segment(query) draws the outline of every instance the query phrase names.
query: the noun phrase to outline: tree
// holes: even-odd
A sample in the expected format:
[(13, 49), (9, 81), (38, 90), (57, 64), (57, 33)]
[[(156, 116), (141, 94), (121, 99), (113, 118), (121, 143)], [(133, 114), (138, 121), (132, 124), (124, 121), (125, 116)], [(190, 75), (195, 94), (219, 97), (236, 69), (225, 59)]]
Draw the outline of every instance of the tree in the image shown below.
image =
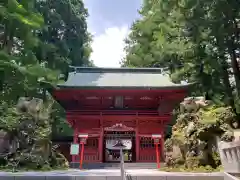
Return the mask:
[(50, 0), (46, 1), (36, 1), (36, 7), (43, 16), (46, 23), (44, 29), (38, 33), (38, 36), (41, 41), (41, 46), (36, 49), (36, 53), (38, 58), (42, 62), (46, 63), (46, 66), (52, 69), (59, 69), (66, 72), (66, 68), (70, 65), (79, 66), (83, 66), (90, 65), (89, 57), (91, 52), (90, 43), (91, 41), (91, 37), (87, 30), (86, 18), (88, 15), (87, 11), (84, 7), (82, 0), (61, 0), (59, 1)]
[[(45, 72), (47, 69), (39, 65), (33, 52), (33, 48), (38, 45), (38, 39), (34, 35), (34, 31), (40, 30), (44, 22), (40, 14), (34, 10), (33, 5), (34, 1), (21, 1), (21, 5), (17, 0), (8, 0), (10, 1), (5, 1), (1, 7), (2, 13), (0, 17), (1, 21), (2, 33), (0, 54), (1, 60), (0, 58), (1, 88), (1, 99), (10, 100), (16, 101), (18, 96), (27, 93), (32, 90), (31, 89), (30, 85), (28, 89), (26, 89), (26, 85), (30, 79), (36, 82), (39, 77), (45, 76)], [(20, 92), (23, 94), (15, 94), (25, 88), (26, 92)], [(25, 81), (21, 81), (26, 77)]]
[[(35, 7), (43, 16), (45, 23), (43, 30), (36, 33), (40, 41), (40, 46), (36, 47), (34, 51), (39, 62), (45, 65), (45, 67), (56, 70), (63, 74), (67, 75), (68, 67), (69, 65), (78, 66), (94, 66), (93, 62), (89, 60), (90, 54), (92, 51), (90, 47), (91, 39), (91, 35), (88, 33), (86, 19), (88, 15), (87, 9), (84, 6), (82, 0), (62, 0), (58, 1), (50, 0), (45, 1), (36, 1)], [(55, 130), (57, 126), (61, 129), (68, 129), (67, 124), (63, 122), (65, 119), (63, 109), (56, 104), (54, 104), (55, 112), (53, 116), (59, 118), (54, 118), (55, 122), (52, 122)], [(46, 95), (46, 89), (42, 89), (44, 95)]]
[[(197, 82), (194, 92), (195, 95), (206, 94), (213, 100), (218, 103), (223, 103), (231, 106), (237, 114), (237, 95), (239, 91), (238, 85), (239, 83), (239, 68), (237, 65), (237, 55), (238, 37), (236, 25), (238, 17), (238, 11), (236, 7), (236, 1), (215, 1), (211, 0), (205, 1), (181, 0), (172, 0), (168, 1), (160, 0), (144, 1), (142, 8), (140, 11), (141, 19), (135, 22), (132, 27), (132, 31), (126, 41), (126, 49), (127, 55), (123, 62), (123, 66), (148, 67), (160, 67), (169, 73), (174, 81), (179, 81), (184, 80), (188, 82)], [(234, 84), (231, 77), (233, 77), (235, 83)], [(223, 10), (223, 6), (228, 8)]]
[[(127, 54), (122, 63), (123, 66), (144, 67), (160, 67), (171, 76), (172, 80), (176, 82), (184, 81), (197, 83), (192, 91), (192, 95), (196, 96), (204, 95), (215, 102), (209, 107), (200, 108), (199, 112), (191, 112), (179, 113), (177, 108), (175, 111), (175, 124), (172, 129), (172, 136), (165, 142), (166, 156), (166, 161), (170, 167), (178, 167), (190, 169), (199, 168), (199, 166), (209, 165), (215, 168), (220, 164), (219, 155), (209, 149), (214, 149), (210, 137), (220, 136), (225, 141), (232, 140), (233, 136), (233, 128), (240, 124), (236, 120), (236, 114), (239, 122), (239, 113), (239, 83), (240, 77), (238, 61), (239, 47), (239, 7), (236, 0), (223, 0), (219, 1), (211, 0), (202, 1), (190, 0), (145, 0), (140, 11), (141, 18), (132, 25), (130, 34), (126, 41), (126, 50)], [(173, 152), (173, 146), (179, 148), (181, 153), (176, 158), (176, 152)]]
[[(51, 143), (51, 131), (53, 123), (52, 114), (53, 114), (51, 106), (55, 102), (41, 85), (38, 80), (43, 80), (53, 84), (58, 82), (60, 73), (65, 73), (69, 65), (93, 65), (89, 58), (91, 51), (90, 45), (91, 37), (87, 31), (86, 20), (87, 12), (81, 0), (73, 1), (62, 0), (58, 1), (48, 0), (44, 1), (36, 0), (4, 0), (0, 7), (0, 96), (1, 100), (0, 105), (1, 110), (0, 115), (0, 132), (4, 131), (10, 137), (10, 141), (14, 139), (19, 142), (19, 147), (13, 152), (7, 154), (7, 161), (15, 163), (19, 167), (25, 167), (32, 164), (34, 168), (42, 168), (45, 166), (63, 165), (64, 159), (62, 155), (54, 153)], [(43, 100), (43, 108), (41, 113), (17, 112), (15, 105), (20, 97), (27, 97), (27, 99), (38, 98)], [(59, 164), (57, 160), (60, 156), (63, 161)], [(32, 127), (24, 126), (31, 123)], [(21, 135), (27, 135), (26, 139)], [(30, 153), (34, 149), (34, 154)]]

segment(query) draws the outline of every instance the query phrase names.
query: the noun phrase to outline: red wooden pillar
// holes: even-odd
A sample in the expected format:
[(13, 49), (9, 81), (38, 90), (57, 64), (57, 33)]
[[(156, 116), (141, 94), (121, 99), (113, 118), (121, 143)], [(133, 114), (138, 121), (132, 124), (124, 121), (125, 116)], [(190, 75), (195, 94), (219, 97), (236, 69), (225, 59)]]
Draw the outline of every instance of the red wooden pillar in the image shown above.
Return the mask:
[(156, 155), (157, 167), (159, 170), (160, 166), (160, 161), (159, 152), (158, 145), (159, 147), (159, 142), (157, 142), (155, 143), (156, 151)]
[(138, 127), (138, 119), (136, 122), (135, 138), (136, 152), (136, 162), (140, 161), (139, 160), (139, 155), (140, 145), (140, 141)]
[(82, 166), (84, 158), (84, 146), (86, 143), (88, 136), (88, 134), (79, 134), (78, 137), (80, 137), (80, 145), (81, 149), (80, 156), (80, 169), (82, 169)]
[(101, 126), (100, 131), (100, 137), (98, 139), (98, 144), (99, 142), (98, 146), (99, 150), (98, 151), (99, 155), (98, 155), (100, 163), (101, 162), (103, 162), (103, 129)]
[(162, 158), (163, 162), (165, 159), (165, 155), (164, 151), (165, 153), (164, 146), (164, 142), (165, 144), (164, 137), (164, 127), (163, 125), (161, 132), (161, 137), (162, 135), (161, 142), (160, 147), (161, 145), (161, 151), (160, 149), (161, 153), (163, 160)]
[(160, 141), (161, 143), (162, 135), (160, 134), (154, 134), (153, 133), (152, 138), (154, 141), (155, 146), (156, 150), (156, 158), (157, 168), (160, 168), (160, 163), (159, 148), (159, 144), (161, 144)]
[[(74, 127), (74, 132), (73, 139), (73, 143), (76, 144), (78, 143), (78, 131), (77, 127)], [(72, 162), (76, 162), (76, 155), (72, 155)]]
[(84, 142), (82, 142), (80, 143), (81, 147), (80, 160), (80, 169), (82, 169), (82, 167), (84, 156)]

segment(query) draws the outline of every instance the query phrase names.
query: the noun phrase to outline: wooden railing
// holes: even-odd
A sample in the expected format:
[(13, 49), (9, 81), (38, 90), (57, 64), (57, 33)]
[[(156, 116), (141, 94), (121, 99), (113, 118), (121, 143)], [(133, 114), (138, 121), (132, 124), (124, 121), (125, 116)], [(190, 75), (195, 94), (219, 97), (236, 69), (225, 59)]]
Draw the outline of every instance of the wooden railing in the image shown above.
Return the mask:
[(85, 159), (82, 161), (87, 162), (94, 162), (99, 161), (99, 157), (97, 152), (96, 154), (85, 154), (83, 159)]
[(139, 162), (155, 162), (156, 160), (156, 155), (155, 148), (149, 148), (143, 149), (145, 148), (140, 148), (139, 157)]
[[(97, 152), (89, 152), (91, 153), (88, 152), (84, 152), (83, 161), (83, 163), (94, 162), (98, 162), (99, 160), (99, 153)], [(80, 156), (77, 156), (77, 162), (81, 161), (80, 160)]]
[(155, 162), (156, 160), (156, 156), (154, 155), (140, 155), (139, 160), (141, 162)]

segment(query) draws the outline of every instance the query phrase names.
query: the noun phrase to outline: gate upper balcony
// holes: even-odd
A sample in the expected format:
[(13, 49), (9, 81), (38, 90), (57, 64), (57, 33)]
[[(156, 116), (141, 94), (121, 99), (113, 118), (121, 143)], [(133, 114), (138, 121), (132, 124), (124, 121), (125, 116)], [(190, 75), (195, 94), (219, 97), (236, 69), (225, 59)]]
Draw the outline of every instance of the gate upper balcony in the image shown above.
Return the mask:
[(95, 111), (93, 112), (101, 111), (102, 113), (107, 112), (134, 112), (159, 112), (159, 110), (163, 112), (171, 111), (174, 105), (182, 100), (187, 94), (190, 84), (176, 84), (171, 81), (170, 78), (162, 73), (160, 68), (99, 68), (77, 67), (70, 67), (66, 80), (64, 83), (57, 84), (56, 86), (48, 86), (48, 90), (66, 111), (80, 111), (84, 112)]

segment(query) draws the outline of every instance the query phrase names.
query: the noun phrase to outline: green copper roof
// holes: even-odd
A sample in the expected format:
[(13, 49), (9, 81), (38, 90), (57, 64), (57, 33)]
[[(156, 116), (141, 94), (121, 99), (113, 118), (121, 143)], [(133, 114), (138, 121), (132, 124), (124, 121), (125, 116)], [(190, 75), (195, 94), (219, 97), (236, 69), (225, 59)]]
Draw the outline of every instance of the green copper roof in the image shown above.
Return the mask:
[(66, 82), (62, 84), (58, 84), (58, 87), (67, 88), (175, 88), (186, 88), (190, 84), (174, 84), (168, 76), (161, 74), (161, 68), (98, 68), (76, 67), (70, 67), (70, 71), (68, 75), (68, 78)]

